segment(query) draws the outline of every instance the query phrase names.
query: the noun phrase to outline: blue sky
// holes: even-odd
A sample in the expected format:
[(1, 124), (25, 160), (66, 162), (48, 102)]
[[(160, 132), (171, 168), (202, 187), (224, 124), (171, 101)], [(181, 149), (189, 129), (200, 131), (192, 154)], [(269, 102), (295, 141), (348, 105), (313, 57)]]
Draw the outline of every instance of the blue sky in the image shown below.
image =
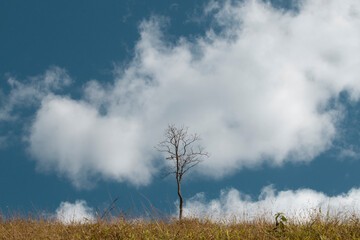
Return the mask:
[[(202, 136), (202, 142), (211, 156), (184, 179), (183, 191), (187, 213), (212, 209), (220, 215), (236, 214), (237, 209), (253, 209), (251, 204), (257, 204), (273, 211), (307, 207), (306, 203), (313, 203), (312, 207), (331, 206), (358, 207), (360, 194), (359, 185), (359, 140), (360, 59), (357, 53), (360, 49), (360, 5), (356, 0), (336, 1), (185, 1), (76, 1), (15, 1), (0, 2), (0, 194), (0, 209), (25, 212), (43, 210), (53, 213), (75, 208), (82, 212), (108, 206), (112, 198), (119, 197), (118, 206), (126, 211), (143, 211), (143, 203), (148, 205), (148, 199), (157, 208), (170, 215), (176, 211), (176, 185), (174, 177), (161, 178), (161, 170), (165, 165), (164, 157), (152, 148), (162, 139), (163, 131), (169, 123), (184, 124)], [(295, 204), (279, 204), (292, 202), (294, 198), (303, 199)]]

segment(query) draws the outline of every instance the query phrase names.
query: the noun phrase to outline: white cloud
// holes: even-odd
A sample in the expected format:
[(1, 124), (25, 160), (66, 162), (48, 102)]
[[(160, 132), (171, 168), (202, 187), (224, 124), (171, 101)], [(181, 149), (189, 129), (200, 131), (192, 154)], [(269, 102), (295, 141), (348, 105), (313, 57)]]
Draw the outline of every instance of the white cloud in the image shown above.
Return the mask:
[(94, 212), (92, 208), (88, 207), (86, 201), (82, 200), (78, 200), (74, 202), (76, 203), (63, 202), (62, 201), (60, 205), (56, 210), (55, 218), (59, 221), (65, 224), (80, 223), (86, 223), (95, 221), (95, 219)]
[(13, 77), (9, 77), (7, 81), (10, 87), (10, 92), (6, 95), (0, 90), (0, 99), (2, 100), (0, 106), (0, 121), (10, 121), (16, 119), (18, 113), (17, 108), (29, 107), (34, 105), (39, 104), (42, 98), (71, 84), (71, 80), (65, 69), (54, 66), (46, 70), (44, 74), (28, 78), (24, 81), (19, 81)]
[(61, 97), (49, 96), (43, 100), (42, 107), (38, 112), (34, 123), (31, 130), (30, 143), (30, 151), (37, 160), (38, 164), (41, 169), (50, 169), (54, 168), (71, 179), (76, 187), (91, 187), (90, 181), (89, 177), (93, 177), (99, 175), (106, 179), (108, 178), (117, 180), (121, 182), (126, 180), (136, 185), (148, 183), (154, 169), (149, 165), (151, 158), (141, 151), (142, 139), (140, 138), (142, 130), (140, 126), (135, 119), (110, 116), (100, 116), (96, 110), (90, 105), (84, 102), (79, 102)]
[(271, 185), (264, 188), (256, 201), (252, 200), (250, 196), (242, 193), (235, 189), (222, 190), (219, 199), (214, 199), (208, 202), (203, 193), (199, 193), (192, 198), (186, 201), (184, 207), (184, 216), (189, 217), (206, 217), (215, 220), (225, 220), (232, 221), (235, 219), (238, 221), (251, 221), (260, 218), (273, 222), (275, 213), (282, 213), (287, 217), (295, 221), (308, 221), (318, 214), (324, 217), (329, 216), (348, 217), (354, 214), (359, 215), (360, 205), (360, 189), (351, 189), (348, 193), (335, 196), (328, 196), (323, 193), (309, 189), (289, 190), (277, 192)]
[(346, 147), (348, 148), (340, 148), (339, 154), (338, 158), (343, 160), (344, 159), (359, 159), (360, 157), (359, 149), (358, 148), (353, 146), (354, 145), (350, 145)]
[(88, 180), (88, 174), (135, 184), (146, 184), (159, 166), (155, 161), (153, 146), (160, 140), (164, 129), (168, 123), (183, 124), (201, 135), (211, 157), (197, 168), (202, 174), (219, 177), (235, 172), (245, 166), (249, 167), (259, 165), (266, 161), (275, 165), (280, 165), (287, 161), (310, 161), (329, 148), (336, 137), (341, 114), (341, 107), (337, 100), (340, 92), (348, 92), (351, 101), (358, 101), (360, 94), (360, 56), (360, 2), (356, 0), (330, 0), (300, 1), (298, 12), (275, 9), (269, 4), (254, 0), (250, 0), (234, 4), (230, 1), (218, 2), (205, 10), (214, 15), (214, 21), (224, 29), (218, 34), (210, 28), (206, 35), (191, 42), (181, 37), (175, 44), (164, 40), (160, 21), (155, 18), (141, 24), (140, 29), (141, 37), (135, 48), (135, 58), (124, 68), (120, 68), (113, 84), (104, 86), (94, 80), (86, 85), (85, 98), (78, 101), (59, 96), (44, 99), (33, 124), (30, 134), (30, 150), (41, 166), (48, 166), (69, 177), (78, 187)]

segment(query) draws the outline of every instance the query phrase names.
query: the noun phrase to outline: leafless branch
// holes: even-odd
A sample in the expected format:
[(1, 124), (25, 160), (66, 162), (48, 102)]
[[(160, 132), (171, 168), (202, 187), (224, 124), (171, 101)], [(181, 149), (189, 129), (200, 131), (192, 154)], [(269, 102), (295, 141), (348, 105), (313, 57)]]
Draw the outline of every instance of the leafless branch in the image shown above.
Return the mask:
[(188, 127), (179, 127), (179, 128), (174, 125), (168, 125), (168, 127), (164, 133), (165, 140), (159, 143), (155, 148), (157, 150), (167, 155), (165, 159), (171, 161), (171, 167), (165, 172), (164, 176), (172, 175), (173, 173), (176, 177), (178, 188), (178, 193), (180, 200), (180, 208), (179, 219), (181, 220), (182, 215), (182, 211), (183, 199), (181, 193), (181, 181), (184, 174), (197, 165), (202, 162), (205, 157), (209, 157), (209, 153), (205, 152), (203, 147), (199, 145), (195, 148), (194, 147), (195, 143), (201, 140), (199, 134), (188, 134)]

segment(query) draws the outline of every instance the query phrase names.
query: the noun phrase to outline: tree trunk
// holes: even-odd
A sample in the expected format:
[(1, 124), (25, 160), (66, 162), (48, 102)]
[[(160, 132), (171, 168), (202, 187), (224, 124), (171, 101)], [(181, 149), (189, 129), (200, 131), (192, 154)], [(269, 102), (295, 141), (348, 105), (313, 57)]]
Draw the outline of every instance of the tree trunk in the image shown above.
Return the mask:
[(182, 182), (178, 181), (178, 194), (180, 202), (179, 205), (179, 218), (180, 222), (182, 220), (183, 204), (183, 198), (181, 194), (181, 183)]

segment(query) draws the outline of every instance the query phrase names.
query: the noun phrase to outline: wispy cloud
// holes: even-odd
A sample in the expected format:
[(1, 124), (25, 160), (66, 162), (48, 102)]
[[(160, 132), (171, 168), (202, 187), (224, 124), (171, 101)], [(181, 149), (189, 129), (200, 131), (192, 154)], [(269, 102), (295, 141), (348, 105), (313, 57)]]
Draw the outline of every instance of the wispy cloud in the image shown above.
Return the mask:
[(1, 149), (7, 146), (6, 142), (7, 140), (7, 136), (0, 136), (0, 149)]
[(62, 88), (71, 84), (71, 79), (65, 70), (58, 67), (54, 66), (46, 70), (44, 74), (36, 76), (30, 77), (24, 81), (20, 81), (15, 78), (11, 76), (8, 78), (7, 83), (9, 84), (10, 90), (8, 94), (3, 93), (0, 88), (0, 97), (1, 101), (0, 106), (0, 121), (9, 121), (17, 119), (17, 115), (22, 111), (16, 111), (20, 108), (21, 110), (27, 107), (39, 104), (42, 98), (57, 91), (62, 89)]
[(360, 153), (358, 148), (353, 145), (348, 145), (347, 148), (340, 148), (339, 154), (338, 158), (342, 160), (347, 159), (359, 159), (360, 157)]
[(242, 193), (235, 189), (222, 190), (218, 199), (206, 200), (204, 193), (199, 193), (185, 203), (184, 210), (184, 216), (191, 217), (205, 217), (220, 221), (232, 221), (236, 219), (238, 221), (251, 221), (259, 218), (273, 222), (275, 213), (281, 213), (295, 221), (309, 221), (315, 216), (345, 217), (354, 214), (359, 214), (360, 206), (360, 189), (351, 189), (348, 193), (335, 196), (328, 196), (323, 193), (308, 189), (299, 189), (295, 191), (291, 190), (281, 191), (276, 191), (271, 185), (263, 188), (257, 200), (252, 200), (250, 196)]
[(286, 162), (310, 161), (330, 147), (337, 136), (337, 127), (341, 120), (341, 108), (337, 100), (341, 92), (349, 93), (349, 101), (358, 101), (360, 94), (360, 59), (357, 53), (360, 52), (360, 2), (356, 0), (299, 1), (298, 11), (279, 10), (262, 1), (249, 0), (244, 2), (220, 1), (207, 8), (207, 14), (212, 14), (214, 21), (222, 31), (208, 29), (207, 34), (192, 41), (180, 37), (176, 43), (167, 42), (164, 37), (161, 20), (154, 18), (143, 22), (140, 27), (140, 39), (136, 45), (134, 59), (125, 67), (119, 67), (113, 83), (106, 85), (93, 81), (87, 84), (83, 99), (75, 100), (58, 95), (43, 98), (30, 132), (29, 140), (31, 153), (35, 157), (40, 168), (52, 169), (70, 178), (77, 187), (88, 185), (90, 177), (99, 177), (137, 185), (149, 183), (159, 167), (158, 157), (152, 147), (161, 139), (163, 131), (168, 123), (183, 124), (202, 136), (204, 145), (211, 154), (211, 158), (198, 167), (198, 171), (205, 175), (220, 177), (233, 173), (245, 166), (250, 167), (262, 164), (266, 161), (274, 165), (280, 165)]

